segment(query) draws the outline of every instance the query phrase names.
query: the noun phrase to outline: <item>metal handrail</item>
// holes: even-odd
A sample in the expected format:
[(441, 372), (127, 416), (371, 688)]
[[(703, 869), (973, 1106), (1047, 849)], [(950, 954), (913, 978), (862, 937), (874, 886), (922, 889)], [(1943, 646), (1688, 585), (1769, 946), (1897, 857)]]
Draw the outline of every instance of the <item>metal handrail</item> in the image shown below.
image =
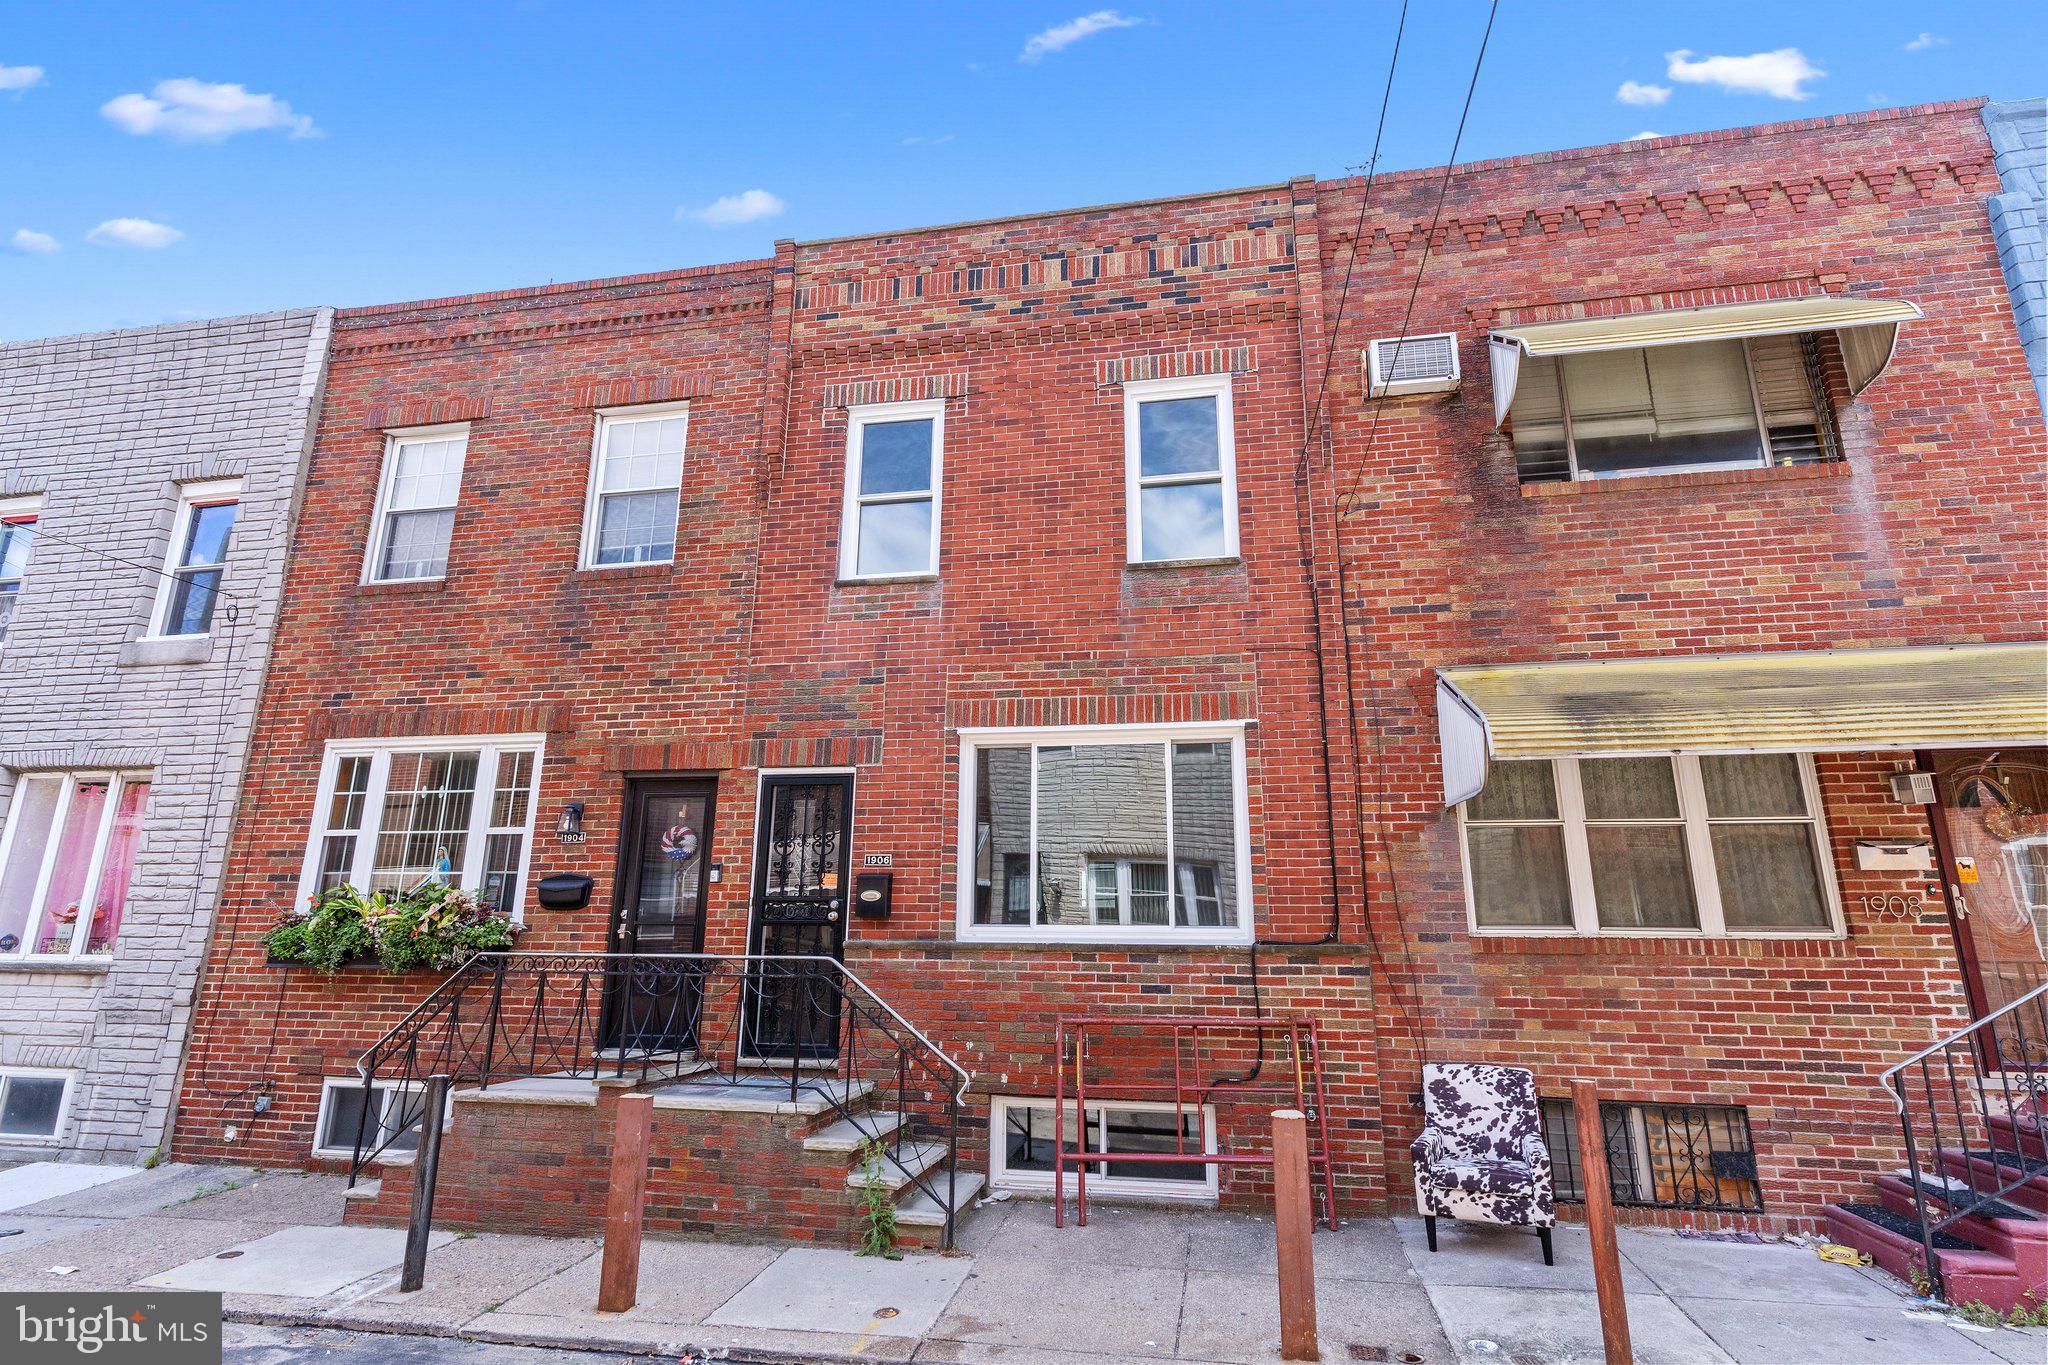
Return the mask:
[[(801, 1089), (819, 1097), (874, 1144), (912, 1186), (944, 1207), (944, 1243), (950, 1247), (956, 1218), (960, 1112), (974, 1077), (839, 958), (818, 954), (747, 954), (494, 951), (472, 955), (359, 1057), (356, 1068), (365, 1089), (350, 1169), (350, 1182), (418, 1118), (409, 1083), (439, 1072), (487, 1089), (494, 1083), (536, 1075), (626, 1076), (637, 1065), (642, 1083), (656, 1076), (669, 1036), (687, 1040), (694, 1080), (734, 1084), (787, 1067), (791, 1100)], [(850, 1088), (863, 1062), (892, 1071), (900, 1117), (889, 1135), (861, 1121), (871, 1107)], [(931, 1138), (943, 1137), (946, 1165), (943, 1193), (930, 1176), (934, 1161), (914, 1170), (903, 1145), (921, 1129)], [(788, 1057), (763, 1055), (756, 1030), (770, 1017), (791, 1028)], [(375, 1134), (370, 1094), (386, 1068), (385, 1085), (396, 1085), (397, 1118), (379, 1115)], [(647, 1046), (648, 1016), (634, 1017), (635, 999), (666, 1013), (661, 1045)], [(802, 1079), (840, 1072), (847, 1083), (836, 1087)], [(861, 1056), (860, 1040), (880, 1035), (883, 1049)], [(831, 1057), (804, 1054), (829, 1038)], [(923, 1093), (924, 1115), (918, 1114), (913, 1086)], [(887, 1072), (869, 1090), (880, 1091), (891, 1082)]]
[[(2048, 983), (2044, 983), (1885, 1070), (1877, 1077), (1897, 1109), (1927, 1275), (1936, 1293), (1944, 1293), (1939, 1237), (1969, 1217), (2000, 1217), (2004, 1198), (2048, 1168), (2048, 1065), (2035, 1057), (2048, 1057)], [(1931, 1151), (1936, 1190), (1923, 1167), (1921, 1135)], [(2000, 1125), (2012, 1130), (2011, 1149), (2000, 1148)], [(1924, 1104), (1917, 1101), (1908, 1077), (1914, 1070)], [(1993, 1113), (1992, 1090), (2003, 1103), (2003, 1114)], [(1951, 1132), (1944, 1135), (1944, 1091)], [(2034, 1036), (2028, 1036), (2029, 1005), (2034, 1018)], [(2022, 1094), (2015, 1103), (2014, 1070)]]

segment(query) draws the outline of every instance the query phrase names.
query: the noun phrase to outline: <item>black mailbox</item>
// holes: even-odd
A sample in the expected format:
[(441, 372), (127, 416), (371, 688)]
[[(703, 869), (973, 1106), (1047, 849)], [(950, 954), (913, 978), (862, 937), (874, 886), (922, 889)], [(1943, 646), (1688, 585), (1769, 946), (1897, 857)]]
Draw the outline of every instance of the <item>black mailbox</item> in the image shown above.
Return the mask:
[(890, 914), (892, 894), (892, 872), (870, 872), (855, 875), (853, 909), (857, 916), (865, 918), (886, 918)]
[(592, 877), (579, 874), (554, 874), (540, 880), (536, 887), (537, 901), (543, 908), (568, 910), (582, 908), (588, 904), (593, 885)]

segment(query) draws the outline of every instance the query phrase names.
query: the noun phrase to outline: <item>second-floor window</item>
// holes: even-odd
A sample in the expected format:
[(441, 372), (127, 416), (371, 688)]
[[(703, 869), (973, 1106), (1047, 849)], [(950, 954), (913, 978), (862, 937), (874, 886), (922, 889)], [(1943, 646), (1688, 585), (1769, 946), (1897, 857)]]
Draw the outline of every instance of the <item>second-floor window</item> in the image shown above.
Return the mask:
[(600, 413), (585, 536), (584, 566), (598, 567), (671, 562), (675, 555), (681, 481), (687, 433), (687, 408), (678, 405)]
[(36, 525), (36, 509), (32, 502), (0, 503), (0, 639), (4, 639), (27, 571)]
[(1523, 362), (1511, 412), (1513, 438), (1521, 480), (1593, 479), (1804, 463), (1835, 457), (1822, 392), (1817, 342), (1811, 337), (1785, 335), (1577, 353), (1558, 357), (1530, 357)]
[(1229, 375), (1206, 376), (1128, 383), (1124, 390), (1127, 532), (1127, 558), (1133, 564), (1236, 557), (1238, 545), (1231, 383)]
[(452, 427), (389, 433), (366, 574), (367, 582), (436, 579), (445, 576), (466, 451), (467, 428)]
[(838, 576), (843, 580), (928, 576), (937, 572), (944, 412), (942, 400), (853, 407), (848, 410), (849, 433)]
[(239, 480), (190, 486), (184, 491), (173, 527), (168, 560), (158, 596), (155, 633), (164, 637), (205, 635), (210, 632), (239, 504)]

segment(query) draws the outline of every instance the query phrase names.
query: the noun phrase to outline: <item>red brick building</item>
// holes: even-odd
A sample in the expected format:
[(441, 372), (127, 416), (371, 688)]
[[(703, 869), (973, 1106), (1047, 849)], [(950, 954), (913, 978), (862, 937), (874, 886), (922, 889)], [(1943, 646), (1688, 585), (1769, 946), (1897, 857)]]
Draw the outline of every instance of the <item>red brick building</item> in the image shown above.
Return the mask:
[[(519, 908), (522, 952), (832, 953), (972, 1076), (960, 1172), (1042, 1185), (1061, 1014), (1310, 1013), (1320, 1024), (1336, 1187), (1351, 1210), (1403, 1204), (1422, 1059), (1530, 1065), (1546, 1097), (1590, 1076), (1617, 1100), (1643, 1203), (1700, 1218), (1812, 1219), (1895, 1160), (1895, 1121), (1874, 1074), (1970, 1014), (1942, 877), (1858, 868), (1857, 840), (1927, 841), (1928, 815), (1887, 788), (1918, 747), (1955, 749), (1949, 789), (2015, 759), (2010, 650), (1891, 656), (1872, 650), (2039, 640), (2044, 435), (1983, 211), (1996, 177), (1972, 103), (1489, 162), (1442, 171), (1382, 176), (1363, 215), (1357, 180), (1275, 186), (780, 248), (772, 261), (338, 313), (324, 410), (184, 1086), (177, 1154), (267, 1164), (340, 1160), (357, 1058), (434, 990), (440, 976), (268, 966), (263, 933), (320, 888), (444, 875)], [(1173, 1071), (1158, 1036), (1128, 1029), (1090, 1059), (1109, 1102), (1088, 1143), (1170, 1154), (1176, 1115), (1132, 1098)], [(545, 1228), (548, 1194), (601, 1178), (553, 1136), (488, 1121), (506, 1156), (457, 1152), (456, 1207), (496, 1179)], [(709, 1227), (759, 1208), (731, 1190), (772, 1156), (704, 1126), (672, 1155), (674, 1223)], [(1976, 675), (1941, 731), (1908, 702), (1856, 729), (1821, 705), (1759, 708), (1790, 675), (1854, 704), (1940, 670)], [(1113, 1166), (1111, 1191), (1243, 1201), (1258, 1191), (1256, 1170)], [(1203, 1076), (1287, 1074), (1279, 1033), (1209, 1031)], [(1188, 1138), (1253, 1147), (1267, 1107), (1211, 1092)], [(757, 997), (744, 1048), (822, 1062), (830, 1050)], [(592, 879), (587, 905), (543, 908), (534, 887), (557, 873)], [(1515, 671), (1570, 660), (1622, 666), (1592, 675)], [(1757, 657), (1671, 676), (1672, 658)], [(1677, 1142), (1730, 1156), (1677, 1168)], [(830, 1211), (784, 1221), (836, 1236)], [(1600, 697), (1637, 727), (1600, 727)]]

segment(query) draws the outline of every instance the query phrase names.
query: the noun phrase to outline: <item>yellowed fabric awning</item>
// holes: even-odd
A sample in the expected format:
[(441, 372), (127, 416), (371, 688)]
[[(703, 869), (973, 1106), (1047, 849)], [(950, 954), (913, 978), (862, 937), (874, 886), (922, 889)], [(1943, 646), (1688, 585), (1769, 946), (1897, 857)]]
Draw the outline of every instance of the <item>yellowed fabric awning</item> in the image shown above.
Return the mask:
[(1701, 657), (1658, 657), (1571, 664), (1462, 667), (1439, 670), (1439, 709), (1447, 803), (1465, 800), (1483, 785), (1485, 759), (1598, 754), (1715, 751), (1850, 751), (2048, 743), (2048, 643), (2024, 642), (1885, 649), (1854, 649)]
[(1511, 406), (1522, 356), (1550, 357), (1581, 353), (1831, 330), (1839, 334), (1853, 392), (1861, 393), (1889, 363), (1900, 323), (1922, 317), (1919, 307), (1908, 301), (1821, 296), (1496, 328), (1489, 336), (1494, 382), (1497, 423), (1504, 421)]

